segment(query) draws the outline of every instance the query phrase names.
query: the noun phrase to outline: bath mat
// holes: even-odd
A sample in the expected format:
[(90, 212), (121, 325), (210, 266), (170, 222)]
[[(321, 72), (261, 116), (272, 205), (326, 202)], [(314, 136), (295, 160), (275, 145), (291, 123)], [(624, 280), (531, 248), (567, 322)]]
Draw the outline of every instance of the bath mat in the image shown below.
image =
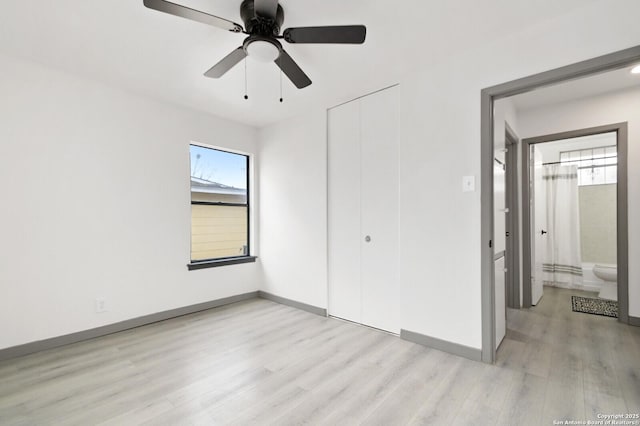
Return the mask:
[(618, 305), (617, 301), (576, 296), (572, 296), (572, 311), (611, 317), (618, 318)]

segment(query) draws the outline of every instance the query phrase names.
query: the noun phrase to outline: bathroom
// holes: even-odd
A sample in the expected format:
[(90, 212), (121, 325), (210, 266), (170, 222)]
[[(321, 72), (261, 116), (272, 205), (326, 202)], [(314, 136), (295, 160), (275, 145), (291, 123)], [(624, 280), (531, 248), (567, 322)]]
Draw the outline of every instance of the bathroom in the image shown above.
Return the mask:
[(617, 316), (617, 191), (618, 153), (616, 132), (606, 132), (539, 143), (531, 144), (531, 157), (533, 164), (532, 235), (534, 266), (532, 288), (532, 304), (537, 304), (543, 296), (545, 287), (556, 287), (572, 290), (572, 300), (574, 308), (585, 308), (590, 313), (607, 316)]

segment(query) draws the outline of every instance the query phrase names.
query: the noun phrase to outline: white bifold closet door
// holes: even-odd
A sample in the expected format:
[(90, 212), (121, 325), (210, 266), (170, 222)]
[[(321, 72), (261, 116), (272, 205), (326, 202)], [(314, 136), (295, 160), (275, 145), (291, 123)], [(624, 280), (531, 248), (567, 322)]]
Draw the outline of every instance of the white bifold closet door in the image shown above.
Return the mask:
[(400, 333), (400, 323), (398, 271), (398, 90), (395, 86), (329, 110), (328, 120), (329, 130), (328, 186), (329, 206), (329, 311), (330, 315), (395, 333)]

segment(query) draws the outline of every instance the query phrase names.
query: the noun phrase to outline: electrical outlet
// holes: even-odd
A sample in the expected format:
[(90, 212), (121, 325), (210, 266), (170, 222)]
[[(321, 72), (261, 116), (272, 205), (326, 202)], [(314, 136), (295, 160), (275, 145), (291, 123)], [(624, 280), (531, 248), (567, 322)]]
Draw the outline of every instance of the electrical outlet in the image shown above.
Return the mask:
[(98, 313), (106, 312), (107, 310), (106, 300), (102, 298), (96, 298), (95, 301), (95, 312)]

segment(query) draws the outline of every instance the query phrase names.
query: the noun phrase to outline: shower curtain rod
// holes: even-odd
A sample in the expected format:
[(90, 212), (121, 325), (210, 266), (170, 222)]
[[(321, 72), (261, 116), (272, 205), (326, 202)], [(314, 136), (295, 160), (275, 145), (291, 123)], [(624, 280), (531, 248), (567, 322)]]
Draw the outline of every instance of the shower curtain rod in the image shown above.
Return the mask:
[[(554, 162), (543, 163), (543, 165), (551, 165), (567, 163), (575, 162), (588, 161), (602, 160), (610, 158), (617, 158), (617, 155), (613, 156), (610, 156), (595, 158), (588, 159), (584, 160), (580, 159), (576, 160), (569, 160)], [(600, 166), (598, 165), (594, 166), (585, 166), (588, 168)]]

